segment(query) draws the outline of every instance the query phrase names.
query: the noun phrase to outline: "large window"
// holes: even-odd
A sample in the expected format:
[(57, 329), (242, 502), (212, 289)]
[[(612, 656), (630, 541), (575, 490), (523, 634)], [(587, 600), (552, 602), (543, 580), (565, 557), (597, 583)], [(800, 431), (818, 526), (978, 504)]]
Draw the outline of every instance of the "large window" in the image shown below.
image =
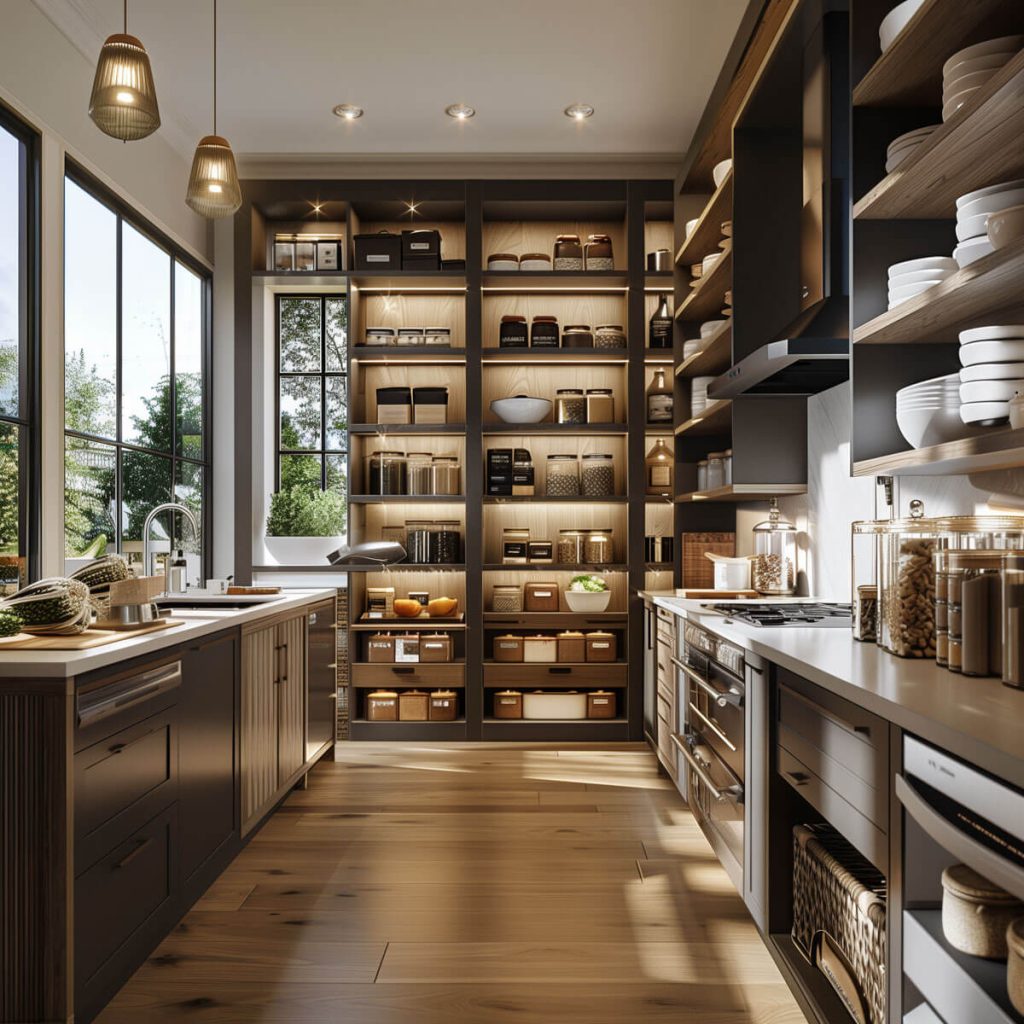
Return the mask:
[[(155, 505), (174, 499), (192, 509), (201, 528), (199, 537), (176, 515), (173, 530), (174, 545), (187, 552), (193, 581), (209, 574), (203, 538), (210, 517), (207, 498), (210, 442), (208, 431), (209, 278), (193, 262), (76, 173), (65, 178), (65, 547), (68, 558), (116, 549), (137, 561), (141, 555), (144, 518)], [(164, 515), (153, 526), (154, 550), (169, 550), (168, 519)]]
[(36, 405), (35, 364), (37, 351), (36, 336), (36, 220), (37, 198), (35, 159), (35, 135), (0, 109), (0, 593), (15, 589), (36, 573), (37, 543), (37, 432), (32, 429)]
[(278, 372), (278, 438), (276, 468), (277, 490), (287, 491), (297, 487), (313, 490), (334, 491), (347, 497), (348, 418), (347, 341), (347, 299), (343, 296), (280, 295), (277, 300)]

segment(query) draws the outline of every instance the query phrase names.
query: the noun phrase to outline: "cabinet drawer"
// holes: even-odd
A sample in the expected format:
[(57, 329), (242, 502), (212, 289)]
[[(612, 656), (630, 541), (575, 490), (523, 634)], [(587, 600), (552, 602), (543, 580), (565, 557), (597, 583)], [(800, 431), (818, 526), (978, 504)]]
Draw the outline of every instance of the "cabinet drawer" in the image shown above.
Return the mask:
[(626, 685), (628, 665), (616, 663), (577, 665), (508, 663), (510, 664), (485, 664), (484, 669), (484, 681), (487, 686), (542, 686), (554, 685), (575, 688), (588, 688), (621, 687)]
[(657, 699), (657, 716), (660, 721), (669, 727), (670, 731), (673, 723), (673, 710), (671, 701), (665, 698), (659, 693)]
[(172, 711), (165, 711), (104, 739), (74, 756), (76, 862), (79, 867), (85, 866), (137, 828), (173, 799), (176, 782), (177, 752), (176, 726)]
[(465, 665), (461, 663), (428, 663), (388, 664), (358, 664), (352, 666), (352, 678), (354, 686), (373, 687), (415, 686), (444, 687), (463, 687), (465, 679)]
[(174, 880), (175, 809), (173, 805), (140, 828), (76, 878), (74, 889), (76, 989), (87, 1007), (96, 1005), (100, 992), (104, 993), (147, 955), (171, 922), (164, 919), (173, 908)]
[(675, 639), (676, 621), (676, 617), (672, 612), (660, 607), (656, 607), (657, 633), (671, 643)]

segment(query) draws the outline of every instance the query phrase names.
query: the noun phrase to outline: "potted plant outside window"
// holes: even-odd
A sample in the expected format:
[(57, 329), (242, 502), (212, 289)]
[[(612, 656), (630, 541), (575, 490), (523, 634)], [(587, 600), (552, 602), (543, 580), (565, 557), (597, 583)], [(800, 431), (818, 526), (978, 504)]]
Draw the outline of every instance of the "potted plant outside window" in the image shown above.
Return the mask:
[(280, 565), (318, 565), (326, 562), (328, 554), (340, 547), (344, 540), (346, 508), (343, 496), (335, 492), (295, 486), (272, 494), (270, 512), (267, 519), (265, 543), (268, 551)]

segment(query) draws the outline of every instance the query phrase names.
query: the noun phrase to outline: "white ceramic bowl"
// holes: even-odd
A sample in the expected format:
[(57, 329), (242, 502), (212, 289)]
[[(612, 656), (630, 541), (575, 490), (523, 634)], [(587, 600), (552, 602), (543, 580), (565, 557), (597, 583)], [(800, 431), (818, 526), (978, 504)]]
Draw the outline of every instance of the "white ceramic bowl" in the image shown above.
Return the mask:
[(890, 174), (894, 171), (914, 153), (917, 147), (916, 145), (901, 149), (900, 151), (893, 155), (888, 157), (884, 165), (886, 173)]
[(606, 611), (612, 595), (610, 590), (599, 592), (577, 592), (566, 589), (564, 593), (565, 601), (571, 611), (575, 613), (600, 613)]
[(972, 90), (980, 88), (1001, 69), (997, 67), (978, 71), (949, 76), (943, 80), (943, 102), (947, 101), (960, 92)]
[(694, 356), (702, 350), (701, 341), (697, 339), (692, 339), (684, 342), (683, 351), (683, 358), (688, 359)]
[(890, 146), (886, 154), (889, 161), (899, 157), (907, 155), (915, 150), (927, 140), (927, 136), (922, 136)]
[(1012, 340), (979, 341), (967, 344), (961, 344), (959, 351), (959, 358), (962, 366), (966, 367), (989, 363), (1002, 362), (1008, 363), (1024, 361), (1024, 338)]
[(968, 193), (956, 199), (956, 205), (958, 213), (963, 207), (980, 198), (998, 193), (1006, 192), (1016, 189), (1024, 188), (1024, 179), (1016, 179), (983, 187)]
[(960, 384), (960, 398), (962, 403), (1001, 402), (1008, 401), (1024, 388), (1024, 379), (1011, 380), (980, 380)]
[(943, 83), (949, 82), (966, 75), (986, 70), (998, 70), (1011, 60), (1015, 54), (1013, 48), (1001, 51), (987, 54), (978, 57), (962, 59), (959, 54), (955, 54), (946, 61), (943, 70)]
[(1009, 419), (1009, 405), (1008, 401), (996, 402), (965, 403), (960, 406), (960, 418), (964, 424), (976, 424), (984, 426), (991, 426), (1003, 424)]
[(1014, 325), (989, 325), (969, 329), (959, 332), (959, 339), (962, 344), (969, 344), (982, 341), (992, 341), (1004, 339), (1017, 340), (1024, 339), (1024, 323)]
[(898, 136), (892, 140), (887, 149), (887, 155), (890, 155), (898, 149), (905, 145), (914, 144), (919, 144), (940, 126), (938, 125), (930, 125), (917, 128)]
[(930, 289), (941, 282), (940, 280), (931, 280), (898, 287), (890, 287), (888, 291), (888, 300), (890, 308), (893, 306), (913, 298)]
[(975, 216), (985, 214), (990, 214), (1017, 205), (1024, 203), (1024, 186), (1014, 188), (1002, 188), (991, 192), (984, 196), (978, 197), (957, 207), (957, 219), (958, 223)]
[(974, 238), (982, 237), (986, 235), (989, 213), (982, 213), (975, 216), (958, 218), (955, 231), (958, 242), (962, 242)]
[(915, 449), (954, 440), (964, 435), (964, 425), (960, 418), (958, 407), (926, 410), (909, 410), (897, 409), (896, 416), (898, 428), (909, 444)]
[(1008, 363), (982, 363), (962, 368), (959, 372), (961, 383), (980, 381), (1013, 380), (1024, 381), (1024, 362), (1010, 362)]
[(715, 165), (712, 171), (712, 175), (716, 188), (720, 186), (732, 167), (732, 158), (721, 161)]
[(524, 396), (517, 396), (509, 398), (493, 400), (490, 404), (490, 408), (504, 423), (539, 423), (545, 420), (551, 412), (552, 404), (551, 400)]
[(700, 334), (703, 339), (718, 331), (728, 321), (724, 319), (718, 319), (704, 322), (700, 326)]
[(941, 281), (955, 272), (955, 268), (948, 270), (928, 270), (904, 272), (889, 278), (888, 283), (890, 288), (897, 287), (904, 287), (908, 285), (928, 281)]
[(1004, 248), (1024, 237), (1024, 205), (1017, 205), (989, 214), (987, 220), (987, 236), (989, 241), (996, 250)]
[(943, 76), (951, 72), (956, 65), (961, 62), (991, 55), (1008, 53), (1013, 55), (1024, 46), (1024, 35), (1010, 35), (992, 39), (974, 44), (958, 51), (948, 58), (943, 66)]
[(976, 90), (971, 89), (959, 92), (944, 101), (941, 110), (941, 116), (944, 123), (950, 120), (968, 101), (971, 96)]
[(962, 241), (953, 251), (953, 257), (961, 268), (965, 267), (980, 259), (994, 251), (994, 247), (986, 235)]
[(698, 223), (700, 218), (699, 217), (686, 221), (684, 228), (684, 232), (687, 237), (691, 234)]
[(910, 21), (922, 5), (925, 0), (905, 0), (893, 8), (880, 24), (879, 32), (880, 48), (883, 53), (887, 51), (900, 33)]
[(928, 256), (905, 261), (891, 265), (888, 269), (888, 278), (891, 279), (904, 273), (917, 272), (928, 270), (937, 270), (949, 273), (956, 271), (957, 266), (954, 260), (948, 256)]
[(702, 275), (707, 275), (719, 260), (723, 254), (720, 252), (714, 252), (705, 256), (702, 261)]

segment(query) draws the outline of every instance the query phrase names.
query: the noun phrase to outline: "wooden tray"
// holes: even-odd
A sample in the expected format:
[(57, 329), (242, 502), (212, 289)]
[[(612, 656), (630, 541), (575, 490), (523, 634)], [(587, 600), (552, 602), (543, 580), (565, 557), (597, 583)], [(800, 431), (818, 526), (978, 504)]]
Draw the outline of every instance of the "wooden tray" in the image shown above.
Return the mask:
[(391, 627), (406, 624), (427, 622), (445, 624), (464, 623), (465, 613), (459, 613), (453, 616), (430, 616), (425, 613), (415, 617), (404, 617), (400, 616), (386, 617), (370, 617), (365, 613), (357, 621), (361, 624), (378, 624)]
[(70, 651), (87, 650), (103, 646), (136, 636), (161, 631), (172, 626), (180, 625), (182, 621), (164, 620), (143, 628), (127, 631), (88, 629), (82, 633), (72, 636), (38, 636), (22, 633), (12, 637), (0, 639), (0, 650), (5, 651), (15, 650), (20, 651), (66, 650)]

